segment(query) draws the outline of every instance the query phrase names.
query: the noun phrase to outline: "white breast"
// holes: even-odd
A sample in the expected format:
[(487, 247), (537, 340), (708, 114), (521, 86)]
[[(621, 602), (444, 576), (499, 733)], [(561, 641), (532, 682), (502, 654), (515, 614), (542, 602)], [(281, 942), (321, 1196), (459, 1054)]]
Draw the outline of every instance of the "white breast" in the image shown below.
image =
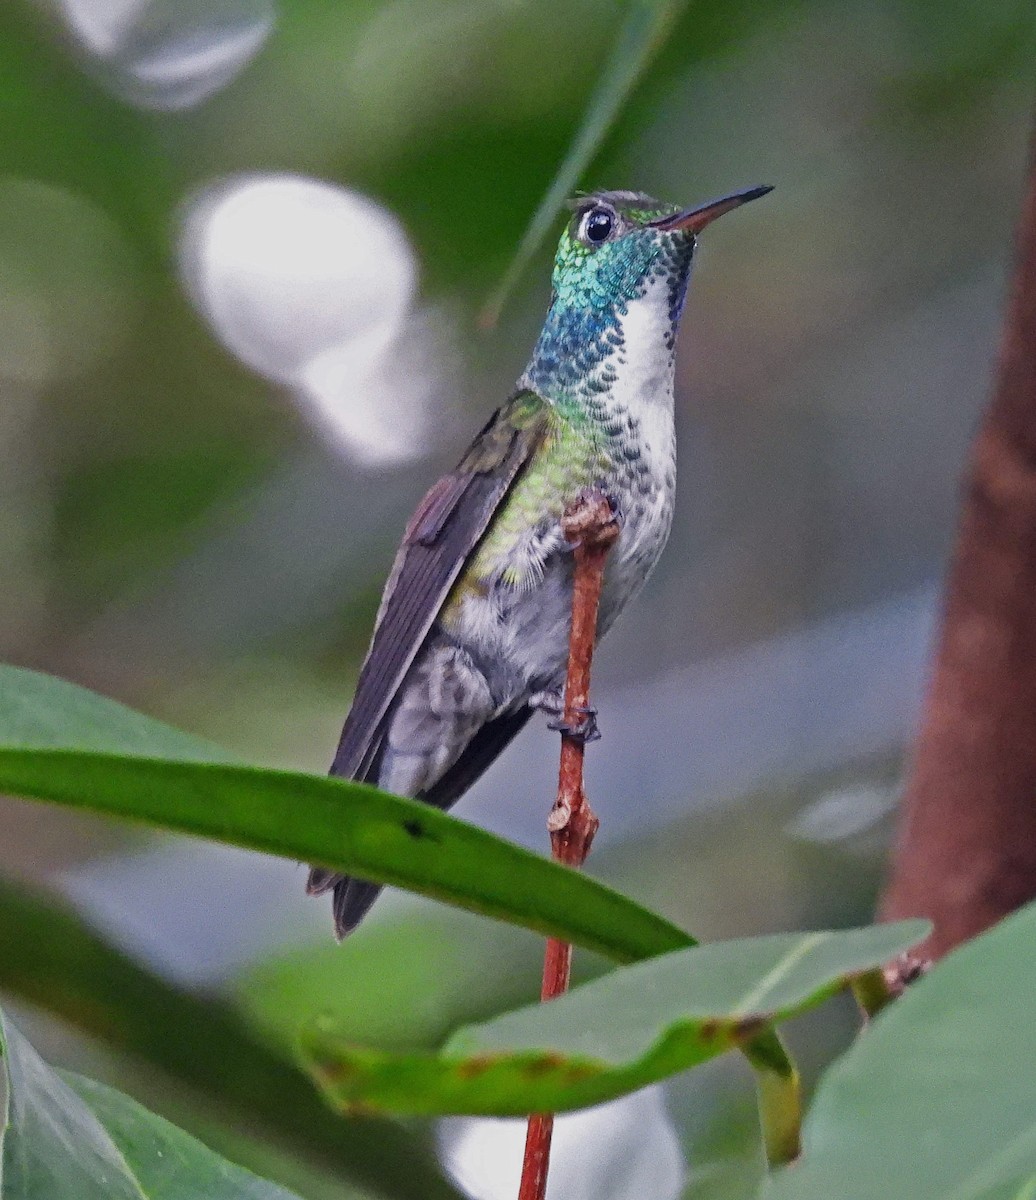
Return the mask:
[[(668, 287), (656, 281), (643, 297), (631, 303), (620, 319), (623, 338), (599, 369), (609, 386), (593, 395), (594, 418), (619, 431), (619, 452), (613, 456), (614, 468), (605, 484), (619, 502), (624, 524), (607, 566), (598, 630), (605, 631), (650, 575), (668, 538), (675, 492), (674, 355), (666, 344), (671, 325)], [(531, 538), (536, 547), (535, 569), (527, 572), (529, 586), (511, 588), (500, 584), (488, 595), (467, 595), (449, 633), (456, 641), (471, 647), (486, 674), (498, 703), (504, 708), (515, 699), (558, 683), (565, 669), (571, 608), (572, 551), (563, 548), (559, 528)]]

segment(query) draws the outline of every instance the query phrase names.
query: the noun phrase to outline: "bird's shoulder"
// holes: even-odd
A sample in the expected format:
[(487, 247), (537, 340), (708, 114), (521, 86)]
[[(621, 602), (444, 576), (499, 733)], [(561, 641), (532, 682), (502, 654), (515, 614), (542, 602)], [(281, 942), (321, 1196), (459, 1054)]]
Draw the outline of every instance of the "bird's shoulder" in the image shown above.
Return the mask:
[(442, 552), (448, 546), (452, 556), (467, 557), (481, 538), (497, 508), (501, 505), (537, 449), (556, 427), (557, 415), (552, 405), (533, 391), (520, 388), (487, 420), (453, 470), (437, 480), (422, 498), (409, 521), (384, 593), (379, 621), (397, 587), (399, 573), (417, 548)]

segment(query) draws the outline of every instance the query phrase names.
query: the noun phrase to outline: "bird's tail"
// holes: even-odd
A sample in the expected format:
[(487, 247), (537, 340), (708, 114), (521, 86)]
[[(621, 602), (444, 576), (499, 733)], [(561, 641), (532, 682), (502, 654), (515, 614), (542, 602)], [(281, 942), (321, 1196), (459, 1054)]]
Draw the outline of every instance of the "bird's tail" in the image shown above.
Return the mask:
[[(307, 894), (317, 896), (329, 891), (333, 892), (332, 910), (336, 937), (340, 941), (355, 929), (369, 910), (382, 889), (381, 885), (337, 873), (327, 867), (311, 866), (307, 883)], [(330, 776), (378, 785), (381, 740), (375, 739), (360, 753), (347, 756), (343, 762), (342, 746), (353, 729), (354, 716), (352, 710), (346, 720), (338, 752), (330, 769)]]
[(367, 913), (382, 889), (381, 885), (353, 877), (343, 876), (323, 867), (311, 867), (307, 884), (307, 894), (319, 895), (333, 889), (333, 912), (336, 936), (340, 940), (353, 930)]
[[(474, 736), (454, 764), (447, 769), (440, 780), (417, 795), (417, 799), (444, 810), (448, 809), (482, 774), (526, 723), (533, 711), (526, 704), (517, 709), (485, 723)], [(333, 908), (336, 936), (341, 940), (356, 927), (371, 907), (381, 890), (381, 885), (364, 880), (338, 874), (328, 868), (311, 867), (307, 887), (308, 894), (317, 895), (333, 890)], [(365, 782), (377, 783), (378, 767), (374, 765), (378, 760), (370, 758), (366, 767), (360, 767), (355, 776)], [(331, 774), (339, 774), (333, 766)]]

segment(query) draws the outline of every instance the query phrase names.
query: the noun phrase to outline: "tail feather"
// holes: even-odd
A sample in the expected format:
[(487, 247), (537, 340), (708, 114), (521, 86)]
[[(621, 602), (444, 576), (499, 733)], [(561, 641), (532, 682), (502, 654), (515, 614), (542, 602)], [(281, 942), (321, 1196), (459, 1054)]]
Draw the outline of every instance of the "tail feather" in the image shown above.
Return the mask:
[(333, 890), (333, 912), (336, 936), (340, 941), (357, 926), (365, 915), (382, 889), (380, 885), (356, 878), (344, 876), (324, 867), (311, 867), (306, 890), (309, 895), (320, 895)]
[(323, 894), (335, 886), (342, 876), (327, 868), (319, 867), (310, 867), (306, 888), (307, 895), (314, 896)]
[[(526, 706), (487, 723), (477, 732), (457, 761), (438, 782), (416, 798), (443, 809), (451, 807), (455, 800), (472, 785), (527, 722), (532, 710)], [(381, 885), (353, 877), (343, 876), (326, 867), (315, 866), (310, 869), (306, 890), (309, 895), (319, 895), (333, 890), (333, 911), (336, 936), (341, 940), (355, 928), (366, 914), (382, 889)], [(376, 762), (364, 773), (366, 782), (376, 782), (377, 766)]]
[(382, 889), (381, 885), (353, 877), (339, 877), (334, 886), (333, 911), (336, 937), (341, 940), (357, 926), (373, 904)]

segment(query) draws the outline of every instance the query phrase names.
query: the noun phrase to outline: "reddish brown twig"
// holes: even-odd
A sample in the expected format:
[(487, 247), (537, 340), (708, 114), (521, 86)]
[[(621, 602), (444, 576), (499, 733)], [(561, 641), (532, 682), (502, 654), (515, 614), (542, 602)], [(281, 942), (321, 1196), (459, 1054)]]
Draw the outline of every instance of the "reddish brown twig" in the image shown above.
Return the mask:
[[(584, 864), (599, 823), (588, 802), (583, 785), (584, 737), (571, 733), (588, 719), (590, 675), (605, 560), (620, 531), (611, 503), (600, 493), (588, 492), (566, 510), (561, 524), (567, 540), (576, 546), (569, 655), (562, 722), (562, 740), (557, 798), (547, 821), (554, 859), (576, 868)], [(529, 1119), (518, 1200), (544, 1200), (554, 1115), (537, 1113)], [(541, 998), (544, 1002), (567, 992), (570, 976), (571, 944), (548, 938), (546, 947)]]
[(922, 952), (936, 959), (1036, 896), (1036, 824), (1032, 818), (1036, 786), (1036, 142), (1018, 231), (1014, 279), (1005, 319), (993, 396), (974, 445), (953, 561), (948, 576), (940, 644), (904, 799), (898, 843), (881, 912), (886, 919), (919, 915), (933, 918), (934, 933)]

